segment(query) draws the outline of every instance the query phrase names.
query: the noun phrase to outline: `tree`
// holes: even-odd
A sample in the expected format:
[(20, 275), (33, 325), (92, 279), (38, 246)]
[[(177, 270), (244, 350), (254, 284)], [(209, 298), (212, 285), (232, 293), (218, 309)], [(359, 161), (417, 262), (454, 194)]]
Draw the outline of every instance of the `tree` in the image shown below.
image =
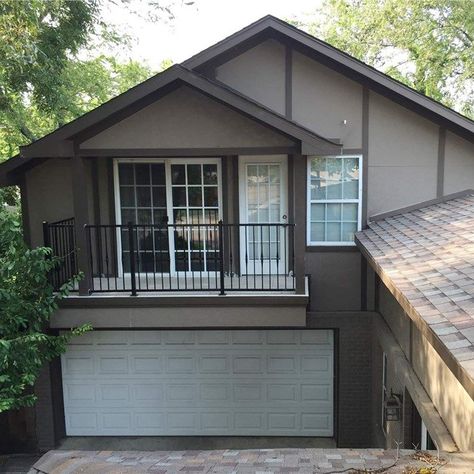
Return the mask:
[[(151, 76), (152, 72), (147, 65), (132, 61), (121, 63), (114, 58), (100, 55), (96, 57), (83, 53), (89, 47), (95, 51), (105, 45), (126, 47), (128, 38), (107, 25), (101, 17), (101, 7), (111, 0), (1, 0), (0, 5), (0, 162), (17, 154), (20, 146), (26, 145), (105, 102), (111, 98)], [(0, 204), (16, 205), (18, 201), (18, 190), (13, 187), (0, 190)], [(164, 8), (161, 3), (149, 1), (147, 12), (160, 11)], [(163, 5), (171, 12), (173, 1)], [(122, 0), (123, 4), (128, 5), (128, 1)]]
[(28, 249), (23, 240), (22, 231), (18, 223), (18, 218), (10, 211), (0, 208), (0, 392), (0, 412), (32, 405), (36, 398), (31, 390), (43, 364), (63, 353), (71, 337), (80, 335), (89, 329), (88, 325), (54, 336), (47, 333), (49, 318), (56, 309), (60, 300), (66, 297), (80, 277), (75, 278), (64, 286), (55, 294), (48, 280), (48, 273), (58, 264), (58, 260), (51, 257), (51, 250), (46, 248)]
[(32, 141), (37, 138), (35, 134), (24, 122), (25, 94), (28, 95), (28, 101), (50, 112), (56, 110), (60, 96), (58, 92), (59, 79), (64, 68), (72, 56), (76, 54), (88, 41), (98, 20), (99, 6), (98, 0), (85, 0), (70, 2), (62, 0), (43, 1), (39, 0), (3, 0), (0, 4), (0, 111), (17, 124), (20, 132), (27, 140)]
[(89, 60), (71, 60), (65, 65), (56, 82), (56, 97), (54, 110), (46, 110), (41, 105), (29, 100), (17, 102), (14, 107), (14, 113), (6, 112), (2, 115), (0, 110), (0, 119), (3, 123), (3, 128), (0, 128), (0, 157), (5, 159), (17, 153), (19, 146), (29, 144), (29, 140), (22, 131), (26, 127), (33, 134), (39, 137), (52, 131), (62, 123), (66, 123), (89, 111), (140, 82), (151, 76), (152, 72), (147, 66), (133, 61), (125, 63), (119, 63), (113, 58), (100, 56)]
[(326, 0), (313, 21), (296, 23), (306, 28), (313, 34), (334, 46), (379, 69), (398, 80), (470, 117), (474, 117), (474, 10), (472, 0)]

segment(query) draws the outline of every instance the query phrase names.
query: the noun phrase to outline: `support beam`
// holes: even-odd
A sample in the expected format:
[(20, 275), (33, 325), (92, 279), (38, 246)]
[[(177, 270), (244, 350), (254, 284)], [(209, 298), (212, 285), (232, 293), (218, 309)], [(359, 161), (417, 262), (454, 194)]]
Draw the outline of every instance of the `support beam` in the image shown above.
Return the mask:
[(294, 181), (293, 185), (294, 205), (294, 221), (295, 225), (294, 240), (294, 270), (296, 277), (296, 294), (303, 294), (305, 291), (305, 258), (306, 236), (306, 172), (307, 156), (303, 155), (293, 155), (293, 177)]
[(88, 295), (91, 287), (91, 272), (89, 262), (87, 242), (84, 226), (90, 222), (88, 199), (88, 194), (87, 171), (85, 159), (82, 156), (76, 155), (72, 158), (72, 172), (73, 206), (75, 219), (76, 251), (78, 266), (79, 270), (84, 273), (84, 277), (79, 284), (79, 295)]

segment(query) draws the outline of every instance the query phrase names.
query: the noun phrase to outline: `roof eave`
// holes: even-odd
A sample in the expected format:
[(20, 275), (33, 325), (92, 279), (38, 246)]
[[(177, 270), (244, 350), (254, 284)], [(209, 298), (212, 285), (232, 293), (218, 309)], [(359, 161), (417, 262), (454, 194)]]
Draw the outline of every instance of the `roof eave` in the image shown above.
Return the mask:
[(82, 137), (87, 130), (93, 130), (98, 124), (108, 120), (111, 116), (156, 93), (170, 85), (182, 84), (192, 87), (214, 99), (219, 101), (239, 112), (294, 139), (301, 144), (301, 148), (306, 154), (331, 153), (341, 153), (342, 144), (316, 134), (242, 95), (237, 92), (197, 74), (181, 66), (177, 65), (142, 84), (143, 88), (134, 88), (128, 93), (123, 94), (32, 144), (22, 147), (20, 153), (23, 158), (37, 158), (70, 157), (77, 153), (78, 144), (85, 140)]

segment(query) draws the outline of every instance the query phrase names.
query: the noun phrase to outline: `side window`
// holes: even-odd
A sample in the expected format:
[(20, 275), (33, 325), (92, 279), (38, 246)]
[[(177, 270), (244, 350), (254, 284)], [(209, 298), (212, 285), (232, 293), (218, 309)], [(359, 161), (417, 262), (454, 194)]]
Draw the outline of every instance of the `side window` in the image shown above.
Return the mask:
[(362, 156), (354, 156), (344, 155), (342, 156), (310, 157), (308, 161), (308, 209), (307, 213), (308, 219), (307, 245), (354, 245), (354, 233), (361, 229), (361, 174)]

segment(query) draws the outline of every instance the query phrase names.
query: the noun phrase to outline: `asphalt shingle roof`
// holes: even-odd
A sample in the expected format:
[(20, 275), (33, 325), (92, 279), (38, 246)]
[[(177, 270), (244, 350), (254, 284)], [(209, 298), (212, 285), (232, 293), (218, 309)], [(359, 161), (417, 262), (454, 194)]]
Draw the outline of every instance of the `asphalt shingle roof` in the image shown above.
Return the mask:
[(462, 196), (457, 195), (442, 201), (410, 209), (401, 210), (370, 222), (368, 228), (356, 234), (356, 242), (384, 281), (394, 288), (415, 313), (420, 316), (454, 357), (460, 367), (474, 380), (474, 191), (466, 191)]

